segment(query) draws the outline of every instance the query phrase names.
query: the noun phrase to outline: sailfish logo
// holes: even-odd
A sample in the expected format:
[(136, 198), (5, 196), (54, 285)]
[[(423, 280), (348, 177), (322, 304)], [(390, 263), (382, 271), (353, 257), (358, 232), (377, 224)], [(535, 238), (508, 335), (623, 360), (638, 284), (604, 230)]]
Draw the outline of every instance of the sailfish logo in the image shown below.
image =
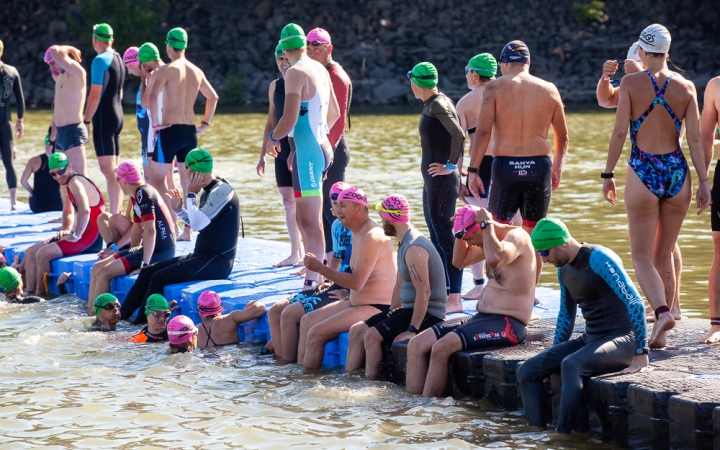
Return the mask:
[(4, 74), (2, 80), (2, 84), (0, 84), (0, 107), (5, 107), (4, 100), (9, 98), (11, 91), (13, 83), (13, 78), (8, 74)]
[(299, 114), (301, 116), (305, 116), (308, 112), (308, 108), (305, 106), (301, 106)]

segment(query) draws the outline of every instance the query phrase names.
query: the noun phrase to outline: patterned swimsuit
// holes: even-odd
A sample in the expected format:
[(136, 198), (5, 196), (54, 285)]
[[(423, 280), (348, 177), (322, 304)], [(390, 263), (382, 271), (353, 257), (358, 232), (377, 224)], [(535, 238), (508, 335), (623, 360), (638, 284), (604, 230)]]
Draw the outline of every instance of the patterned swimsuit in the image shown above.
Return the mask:
[[(672, 78), (668, 78), (662, 88), (658, 89), (657, 83), (651, 72), (645, 71), (652, 81), (656, 96), (652, 103), (637, 121), (630, 120), (630, 128), (631, 152), (628, 163), (645, 186), (655, 195), (659, 198), (670, 198), (676, 195), (681, 189), (688, 172), (688, 165), (680, 146), (680, 134), (682, 125), (664, 98), (665, 92)], [(640, 127), (649, 114), (658, 104), (662, 104), (675, 123), (678, 139), (678, 146), (676, 150), (667, 154), (648, 154), (637, 147), (637, 135)]]

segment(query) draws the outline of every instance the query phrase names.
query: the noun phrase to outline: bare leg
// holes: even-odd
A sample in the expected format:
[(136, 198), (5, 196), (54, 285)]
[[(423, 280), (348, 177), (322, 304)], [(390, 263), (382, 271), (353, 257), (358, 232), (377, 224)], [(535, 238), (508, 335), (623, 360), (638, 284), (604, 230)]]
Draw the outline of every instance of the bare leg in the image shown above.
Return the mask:
[(85, 146), (81, 146), (79, 147), (73, 147), (69, 149), (64, 152), (67, 157), (69, 162), (72, 166), (74, 171), (82, 175), (87, 175), (87, 165), (85, 151)]
[(678, 243), (676, 241), (673, 251), (673, 255), (672, 255), (675, 272), (676, 283), (674, 299), (671, 308), (671, 312), (675, 320), (682, 320), (682, 312), (680, 302), (680, 288), (681, 282), (682, 262), (682, 258), (680, 248)]
[[(714, 245), (714, 255), (709, 277), (709, 306), (711, 318), (720, 318), (720, 232), (714, 230), (712, 234)], [(720, 324), (711, 326), (709, 333), (699, 339), (698, 342), (701, 343), (711, 344), (720, 342)]]
[(268, 320), (272, 338), (265, 347), (268, 348), (272, 345), (272, 349), (278, 357), (282, 358), (282, 345), (281, 322), (281, 315), (283, 311), (289, 304), (289, 300), (284, 299), (275, 303), (268, 312)]
[(369, 327), (363, 322), (358, 322), (351, 327), (349, 331), (349, 340), (346, 361), (346, 371), (351, 372), (361, 368), (365, 362), (365, 334)]
[(299, 334), (298, 329), (298, 325), (305, 314), (305, 309), (301, 303), (294, 303), (284, 308), (280, 318), (281, 340), (281, 344), (283, 352), (282, 359), (292, 362), (296, 362), (297, 358)]
[(98, 161), (101, 171), (106, 180), (107, 186), (107, 194), (110, 205), (110, 212), (113, 214), (119, 214), (121, 211), (123, 194), (116, 179), (117, 157), (113, 155), (108, 156), (99, 156)]
[(11, 210), (16, 210), (17, 208), (17, 201), (16, 197), (17, 192), (17, 188), (10, 188), (9, 191), (10, 202), (11, 206)]
[[(178, 162), (178, 171), (181, 185), (184, 197), (184, 199), (187, 193), (187, 189), (189, 182), (189, 178), (187, 173), (185, 169), (185, 164)], [(179, 241), (190, 241), (191, 239), (192, 229), (189, 225), (185, 224), (184, 229), (181, 235), (176, 239)]]
[(289, 236), (291, 243), (291, 256), (280, 262), (273, 265), (276, 267), (280, 267), (292, 265), (303, 259), (300, 230), (296, 218), (296, 208), (293, 187), (277, 187), (282, 197), (283, 204), (285, 211), (285, 218)]
[(74, 221), (74, 210), (70, 202), (66, 186), (60, 186), (61, 197), (63, 206), (62, 218), (62, 223), (60, 228), (53, 228), (53, 230), (71, 231)]
[(373, 327), (366, 332), (364, 342), (365, 346), (366, 366), (366, 378), (372, 380), (380, 379), (380, 362), (382, 361), (383, 353), (382, 346), (384, 341), (382, 337), (375, 327)]
[[(150, 161), (151, 171), (151, 184), (158, 192), (163, 200), (167, 202), (169, 197), (169, 190), (167, 182), (168, 172), (172, 177), (172, 164), (160, 163), (154, 161)], [(175, 212), (172, 208), (169, 208), (174, 223), (177, 223), (177, 216)]]
[(27, 248), (24, 253), (23, 266), (25, 273), (27, 283), (26, 286), (28, 293), (34, 293), (37, 288), (37, 281), (36, 277), (37, 273), (36, 264), (36, 257), (37, 253), (43, 246), (48, 245), (44, 242), (39, 242)]
[[(297, 207), (297, 221), (306, 238), (305, 243), (305, 247), (306, 251), (321, 257), (325, 252), (324, 245), (324, 234), (322, 222), (322, 201), (321, 197), (301, 197), (295, 199)], [(306, 270), (305, 279), (307, 280), (316, 281), (318, 277), (318, 273)], [(305, 285), (305, 289), (310, 288)]]
[(302, 364), (306, 353), (308, 333), (314, 326), (339, 313), (352, 307), (351, 306), (349, 301), (338, 301), (303, 316), (300, 322), (300, 333), (298, 346), (297, 361)]
[(428, 370), (431, 350), (434, 344), (438, 341), (432, 328), (424, 331), (409, 341), (407, 352), (406, 385), (406, 389), (408, 393), (418, 395), (423, 393), (423, 391)]
[(117, 214), (111, 215), (107, 212), (102, 214), (98, 218), (98, 225), (100, 233), (106, 243), (117, 243), (125, 233), (129, 230), (133, 223), (128, 218), (121, 214)]
[(110, 292), (110, 288), (111, 280), (116, 277), (125, 275), (126, 271), (122, 261), (111, 256), (100, 261), (93, 266), (90, 288), (88, 296), (88, 315), (94, 315), (93, 304), (94, 300), (101, 294)]
[(47, 295), (43, 281), (43, 276), (45, 272), (50, 272), (51, 268), (50, 264), (52, 260), (63, 256), (61, 249), (56, 243), (51, 243), (42, 247), (36, 254), (36, 294), (42, 297)]
[(448, 369), (449, 360), (453, 353), (457, 352), (462, 350), (462, 343), (460, 338), (456, 333), (451, 332), (436, 342), (432, 347), (429, 366), (424, 389), (422, 395), (425, 397), (441, 397), (445, 391), (447, 383)]

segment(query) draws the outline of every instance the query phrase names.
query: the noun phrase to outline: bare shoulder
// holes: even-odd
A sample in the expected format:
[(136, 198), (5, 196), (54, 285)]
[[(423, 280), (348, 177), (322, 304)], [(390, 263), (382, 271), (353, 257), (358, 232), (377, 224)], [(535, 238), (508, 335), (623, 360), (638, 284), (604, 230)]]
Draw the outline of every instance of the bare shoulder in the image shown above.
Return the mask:
[(686, 78), (682, 74), (675, 72), (671, 72), (672, 80), (678, 83), (686, 89), (690, 93), (696, 93), (696, 88), (694, 82)]
[(506, 235), (503, 240), (514, 244), (518, 248), (526, 246), (531, 243), (530, 235), (520, 227), (513, 227)]

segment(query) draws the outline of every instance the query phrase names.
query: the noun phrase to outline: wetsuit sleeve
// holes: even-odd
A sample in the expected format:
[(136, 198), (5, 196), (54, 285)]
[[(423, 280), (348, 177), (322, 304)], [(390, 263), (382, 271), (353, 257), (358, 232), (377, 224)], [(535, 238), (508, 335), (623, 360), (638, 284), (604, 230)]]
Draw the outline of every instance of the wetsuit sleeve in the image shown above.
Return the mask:
[(328, 138), (331, 145), (335, 148), (337, 145), (345, 130), (347, 115), (350, 85), (349, 79), (342, 76), (334, 65), (329, 72), (334, 92), (336, 96), (339, 108), (340, 117), (330, 131)]
[(91, 70), (91, 84), (96, 85), (103, 85), (105, 73), (109, 69), (112, 59), (105, 57), (105, 53), (97, 56), (93, 59)]
[(155, 221), (155, 204), (147, 193), (142, 189), (138, 189), (136, 192), (136, 203), (140, 212), (140, 222), (151, 221)]
[(436, 118), (445, 128), (452, 137), (450, 156), (449, 161), (452, 165), (456, 165), (463, 151), (465, 132), (462, 128), (454, 108), (449, 104), (446, 99), (433, 101), (430, 111), (432, 117)]
[(22, 119), (24, 116), (25, 107), (25, 103), (21, 80), (19, 73), (16, 70), (15, 74), (15, 78), (13, 88), (17, 109), (17, 119)]
[(177, 215), (186, 225), (191, 226), (190, 221), (187, 210), (183, 208), (180, 212), (177, 212)]
[(223, 209), (232, 199), (234, 194), (234, 190), (229, 184), (222, 182), (218, 182), (204, 198), (199, 209), (195, 204), (196, 198), (187, 198), (187, 212), (192, 228), (199, 231), (206, 227)]
[(636, 354), (641, 354), (648, 345), (647, 339), (645, 309), (642, 298), (622, 265), (619, 257), (607, 249), (601, 248), (597, 248), (592, 251), (589, 260), (590, 268), (609, 285), (617, 297), (626, 305), (636, 338)]
[(558, 315), (554, 340), (553, 345), (568, 341), (574, 328), (574, 325), (577, 312), (577, 304), (568, 293), (563, 283), (560, 274), (561, 270), (559, 267), (558, 272), (558, 278), (560, 286), (561, 295), (560, 296), (560, 309)]
[(332, 227), (332, 250), (333, 248), (332, 256), (339, 259), (342, 259), (342, 255), (340, 245), (340, 240), (341, 226), (338, 220), (334, 220)]

